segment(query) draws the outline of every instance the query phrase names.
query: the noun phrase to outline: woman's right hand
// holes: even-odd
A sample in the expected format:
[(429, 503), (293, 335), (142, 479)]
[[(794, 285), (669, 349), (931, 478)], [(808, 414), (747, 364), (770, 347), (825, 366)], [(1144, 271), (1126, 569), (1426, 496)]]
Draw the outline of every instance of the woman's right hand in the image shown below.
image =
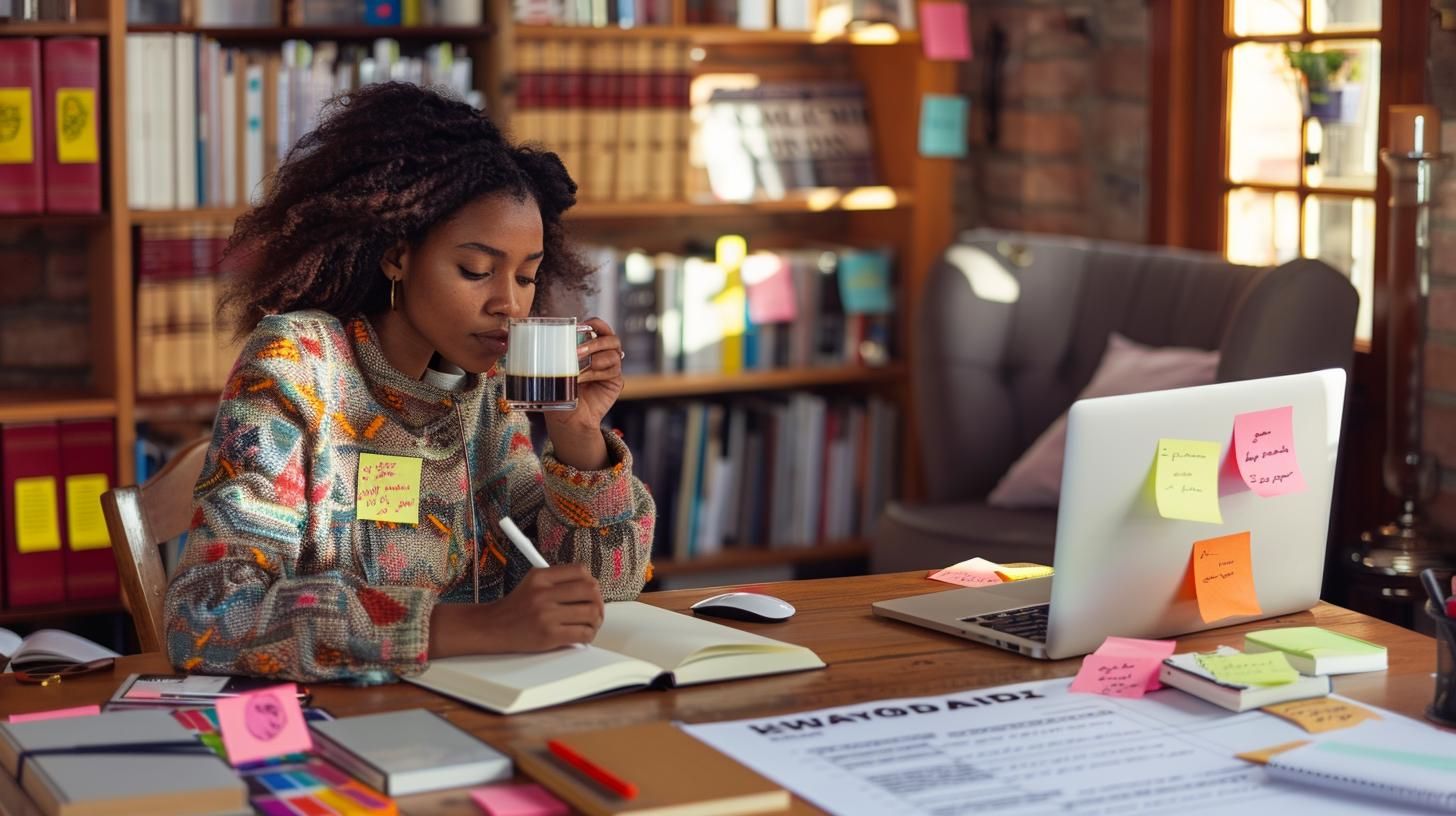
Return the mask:
[(603, 621), (604, 605), (596, 581), (582, 564), (564, 564), (530, 570), (519, 584), (504, 598), (489, 604), (440, 604), (435, 607), (430, 622), (430, 658), (438, 658), (466, 654), (486, 654), (545, 651), (573, 644), (591, 642)]

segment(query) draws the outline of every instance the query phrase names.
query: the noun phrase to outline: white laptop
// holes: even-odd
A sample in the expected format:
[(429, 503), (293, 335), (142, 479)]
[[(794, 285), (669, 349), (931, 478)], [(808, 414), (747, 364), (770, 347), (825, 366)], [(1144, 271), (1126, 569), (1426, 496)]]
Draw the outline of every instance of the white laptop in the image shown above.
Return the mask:
[[(1305, 610), (1319, 602), (1345, 388), (1345, 372), (1333, 369), (1312, 373), (1078, 401), (1069, 412), (1052, 577), (907, 597), (873, 604), (875, 614), (916, 624), (1038, 658), (1058, 659), (1091, 653), (1109, 636), (1161, 638)], [(1300, 492), (1265, 499), (1243, 486), (1236, 474), (1220, 476), (1221, 524), (1165, 519), (1158, 514), (1152, 495), (1153, 464), (1159, 438), (1218, 441), (1227, 457), (1236, 414), (1292, 406), (1296, 457), (1307, 487)], [(1256, 592), (1262, 614), (1203, 622), (1189, 574), (1193, 542), (1249, 530)]]

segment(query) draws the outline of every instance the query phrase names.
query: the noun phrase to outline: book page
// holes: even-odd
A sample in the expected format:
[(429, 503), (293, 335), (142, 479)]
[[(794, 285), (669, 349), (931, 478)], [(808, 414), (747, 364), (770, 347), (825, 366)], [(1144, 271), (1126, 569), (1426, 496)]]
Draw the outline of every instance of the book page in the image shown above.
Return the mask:
[(17, 651), (11, 657), (12, 669), (23, 669), (28, 664), (56, 662), (69, 662), (82, 663), (108, 657), (120, 657), (118, 653), (85, 638), (61, 630), (41, 629), (27, 636)]
[(595, 646), (647, 661), (673, 674), (679, 685), (753, 675), (822, 667), (824, 663), (808, 648), (787, 643), (638, 602), (614, 602), (606, 605), (605, 620), (594, 642)]
[(432, 661), (427, 671), (406, 680), (464, 701), (503, 713), (512, 713), (543, 707), (628, 687), (649, 685), (660, 673), (660, 669), (650, 663), (591, 646), (580, 648), (564, 648), (542, 653), (452, 657)]

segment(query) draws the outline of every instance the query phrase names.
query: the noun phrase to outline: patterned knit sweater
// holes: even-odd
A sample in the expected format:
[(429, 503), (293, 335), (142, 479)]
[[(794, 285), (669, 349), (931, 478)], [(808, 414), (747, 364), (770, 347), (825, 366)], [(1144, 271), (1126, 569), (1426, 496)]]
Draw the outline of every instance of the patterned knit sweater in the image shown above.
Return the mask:
[[(195, 491), (192, 530), (165, 602), (165, 638), (172, 663), (189, 672), (267, 676), (302, 681), (337, 680), (384, 682), (421, 671), (427, 663), (428, 625), (435, 602), (472, 602), (476, 585), (470, 566), (475, 560), (481, 602), (497, 600), (511, 590), (530, 567), (498, 531), (498, 518), (509, 514), (553, 563), (582, 562), (597, 577), (605, 600), (633, 599), (650, 576), (649, 555), (654, 526), (654, 502), (631, 472), (631, 454), (618, 436), (605, 434), (611, 465), (602, 471), (581, 472), (556, 461), (549, 446), (539, 459), (530, 442), (528, 420), (503, 404), (503, 378), (494, 371), (465, 377), (456, 391), (405, 376), (388, 363), (367, 320), (358, 317), (345, 324), (323, 312), (311, 311), (266, 317), (250, 337), (223, 393), (211, 446)], [(361, 452), (421, 458), (418, 525), (356, 519), (357, 462)], [(472, 557), (472, 535), (480, 543), (478, 559)]]

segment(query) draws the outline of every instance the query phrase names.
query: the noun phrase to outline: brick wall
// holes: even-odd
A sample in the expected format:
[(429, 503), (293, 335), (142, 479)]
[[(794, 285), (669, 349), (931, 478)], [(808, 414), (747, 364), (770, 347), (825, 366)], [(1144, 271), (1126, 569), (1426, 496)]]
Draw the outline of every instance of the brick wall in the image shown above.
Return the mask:
[[(1434, 522), (1445, 531), (1456, 531), (1456, 171), (1448, 173), (1438, 189), (1432, 228), (1432, 273), (1428, 317), (1428, 339), (1426, 344), (1424, 448), (1438, 458), (1442, 466), (1441, 491), (1431, 509)], [(1433, 22), (1428, 77), (1432, 100), (1441, 110), (1443, 117), (1443, 150), (1449, 154), (1456, 154), (1456, 84), (1448, 79), (1456, 74), (1456, 31), (1442, 29)]]
[[(1147, 0), (968, 0), (976, 58), (964, 64), (959, 82), (972, 103), (971, 154), (958, 168), (956, 227), (984, 225), (1142, 242), (1146, 236), (1146, 192), (1149, 41)], [(993, 28), (1004, 45), (999, 82), (1000, 104), (993, 121), (989, 109)]]
[(4, 285), (0, 285), (0, 389), (85, 389), (92, 385), (89, 339), (88, 271), (85, 232), (53, 228), (49, 229), (13, 229), (0, 231), (0, 274), (4, 274)]

